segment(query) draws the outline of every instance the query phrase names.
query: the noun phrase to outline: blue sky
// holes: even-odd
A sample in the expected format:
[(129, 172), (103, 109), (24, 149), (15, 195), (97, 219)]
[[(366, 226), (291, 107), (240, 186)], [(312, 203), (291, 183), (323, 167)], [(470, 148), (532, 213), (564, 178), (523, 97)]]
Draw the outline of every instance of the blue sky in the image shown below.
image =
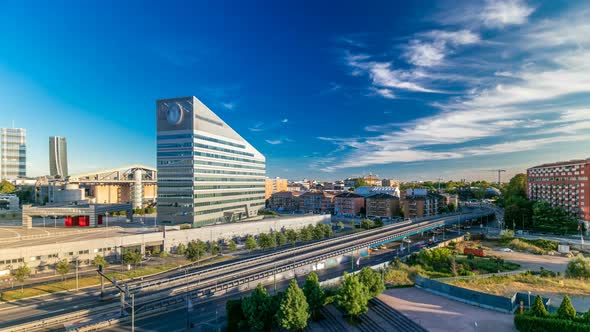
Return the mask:
[(541, 162), (590, 157), (590, 33), (590, 3), (583, 1), (452, 1), (430, 2), (359, 1), (226, 2), (85, 1), (81, 2), (37, 1), (35, 5), (0, 0), (0, 126), (25, 127), (28, 131), (28, 175), (48, 174), (48, 135), (67, 136), (71, 173), (138, 163), (155, 166), (155, 99), (189, 95), (197, 96), (267, 157), (269, 177), (334, 179), (371, 172), (380, 176), (406, 180), (495, 178), (489, 169), (502, 168), (514, 173)]

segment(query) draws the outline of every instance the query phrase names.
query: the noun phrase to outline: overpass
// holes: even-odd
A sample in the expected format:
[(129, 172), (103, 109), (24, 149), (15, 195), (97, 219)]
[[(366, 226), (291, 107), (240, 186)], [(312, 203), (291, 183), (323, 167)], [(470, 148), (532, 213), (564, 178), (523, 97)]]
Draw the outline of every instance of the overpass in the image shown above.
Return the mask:
[[(293, 276), (306, 274), (321, 264), (329, 267), (355, 258), (370, 247), (450, 225), (463, 223), (469, 220), (480, 220), (494, 213), (490, 211), (477, 211), (460, 215), (450, 215), (418, 221), (409, 221), (358, 233), (317, 242), (255, 257), (222, 264), (214, 267), (197, 269), (190, 273), (178, 271), (177, 275), (166, 278), (157, 278), (147, 282), (132, 282), (127, 284), (128, 291), (126, 295), (134, 295), (136, 306), (135, 315), (146, 315), (156, 312), (160, 312), (189, 299), (204, 299), (223, 294), (243, 291), (252, 287), (258, 282), (292, 278)], [(73, 321), (80, 323), (72, 327), (87, 326), (116, 322), (120, 317), (120, 312), (126, 313), (127, 307), (119, 312), (120, 304), (114, 299), (103, 304), (95, 297), (88, 296), (84, 301), (69, 303), (81, 310), (57, 316), (48, 316), (41, 314), (27, 315), (26, 311), (6, 325), (10, 326), (0, 331), (30, 331), (52, 329)]]

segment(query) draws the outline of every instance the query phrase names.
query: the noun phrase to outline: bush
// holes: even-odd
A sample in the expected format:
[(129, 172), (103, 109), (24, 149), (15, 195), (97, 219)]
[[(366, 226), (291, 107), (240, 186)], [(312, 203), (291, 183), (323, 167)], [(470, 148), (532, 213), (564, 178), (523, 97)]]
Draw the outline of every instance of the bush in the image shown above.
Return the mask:
[(532, 305), (531, 311), (534, 316), (539, 317), (544, 317), (548, 316), (548, 311), (547, 311), (542, 299), (541, 296), (537, 295)]
[(227, 325), (227, 329), (229, 332), (238, 331), (247, 327), (247, 323), (246, 318), (242, 310), (242, 298), (235, 300), (228, 300), (226, 303)]
[(586, 332), (590, 331), (590, 324), (568, 320), (557, 319), (556, 317), (537, 317), (526, 314), (516, 314), (514, 320), (515, 326), (519, 332), (550, 332), (548, 331)]
[(522, 241), (530, 244), (542, 249), (546, 251), (557, 251), (558, 249), (559, 242), (550, 240), (542, 239), (519, 239)]
[(186, 250), (186, 246), (182, 243), (180, 243), (176, 248), (176, 249), (175, 253), (179, 255), (185, 255)]
[(509, 246), (514, 250), (523, 251), (535, 254), (539, 254), (540, 255), (545, 253), (545, 250), (532, 244), (531, 244), (520, 239), (514, 239), (509, 242)]
[(570, 298), (566, 294), (560, 306), (557, 311), (557, 314), (559, 318), (564, 319), (568, 319), (572, 320), (575, 319), (576, 315), (576, 311), (572, 304)]
[(570, 261), (567, 266), (566, 271), (566, 276), (572, 278), (590, 278), (590, 260), (585, 258), (582, 256), (578, 256)]
[(510, 241), (514, 239), (514, 232), (510, 230), (504, 230), (500, 238), (500, 242), (505, 244), (510, 242)]

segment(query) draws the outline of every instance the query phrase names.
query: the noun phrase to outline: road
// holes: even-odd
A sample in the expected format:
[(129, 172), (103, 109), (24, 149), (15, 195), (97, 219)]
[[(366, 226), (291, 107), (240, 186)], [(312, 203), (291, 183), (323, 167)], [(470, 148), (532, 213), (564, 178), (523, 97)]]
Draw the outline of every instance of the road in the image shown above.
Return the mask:
[[(277, 264), (294, 264), (301, 261), (305, 258), (309, 260), (318, 257), (323, 253), (333, 253), (338, 248), (349, 248), (356, 243), (360, 245), (370, 240), (376, 241), (386, 236), (398, 234), (400, 229), (415, 229), (419, 225), (430, 225), (442, 222), (456, 222), (459, 216), (445, 216), (432, 219), (426, 222), (389, 226), (374, 230), (322, 241), (311, 245), (278, 251), (271, 255), (260, 256), (238, 268), (235, 262), (224, 262), (216, 265), (215, 269), (203, 268), (193, 269), (199, 271), (210, 271), (208, 277), (198, 277), (198, 287), (209, 284), (215, 283), (215, 287), (224, 280), (232, 281), (237, 278), (255, 274), (257, 278), (260, 270), (268, 274), (270, 267)], [(57, 294), (42, 298), (25, 300), (0, 306), (0, 328), (42, 319), (106, 304), (98, 301), (98, 288), (90, 288), (77, 295), (67, 294)], [(179, 290), (178, 283), (154, 289), (142, 289), (136, 296), (136, 303), (142, 304), (142, 297), (148, 298), (160, 294), (166, 298), (172, 294), (182, 292), (183, 288)], [(463, 220), (472, 219), (482, 212), (474, 212), (461, 215)], [(177, 270), (165, 275), (160, 275), (157, 279), (169, 277), (171, 275), (180, 275), (185, 273)], [(196, 289), (197, 283), (191, 282), (189, 287)], [(116, 303), (118, 300), (113, 300), (109, 303)]]

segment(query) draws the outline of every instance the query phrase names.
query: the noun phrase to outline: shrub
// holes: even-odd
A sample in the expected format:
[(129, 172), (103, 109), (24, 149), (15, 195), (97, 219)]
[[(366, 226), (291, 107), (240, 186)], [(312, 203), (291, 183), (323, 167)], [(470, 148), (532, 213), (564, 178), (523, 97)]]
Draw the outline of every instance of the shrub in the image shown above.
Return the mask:
[(509, 244), (511, 248), (516, 250), (528, 252), (535, 254), (542, 254), (546, 251), (532, 244), (526, 242), (520, 239), (512, 239)]
[(510, 230), (504, 230), (501, 236), (500, 237), (500, 242), (505, 244), (510, 242), (513, 238), (514, 240), (514, 232)]
[(543, 332), (547, 331), (588, 332), (590, 329), (590, 324), (568, 320), (564, 320), (553, 317), (537, 317), (525, 314), (516, 314), (514, 320), (514, 324), (518, 331), (523, 332)]
[(537, 317), (544, 317), (548, 316), (548, 313), (541, 297), (542, 296), (537, 295), (532, 305), (531, 310), (532, 314)]
[(578, 256), (570, 261), (567, 266), (566, 271), (566, 276), (572, 278), (590, 278), (590, 260), (585, 258), (582, 256)]
[(557, 314), (559, 318), (564, 319), (568, 319), (572, 320), (575, 319), (576, 315), (576, 311), (572, 304), (570, 298), (566, 294), (560, 306), (557, 311)]

